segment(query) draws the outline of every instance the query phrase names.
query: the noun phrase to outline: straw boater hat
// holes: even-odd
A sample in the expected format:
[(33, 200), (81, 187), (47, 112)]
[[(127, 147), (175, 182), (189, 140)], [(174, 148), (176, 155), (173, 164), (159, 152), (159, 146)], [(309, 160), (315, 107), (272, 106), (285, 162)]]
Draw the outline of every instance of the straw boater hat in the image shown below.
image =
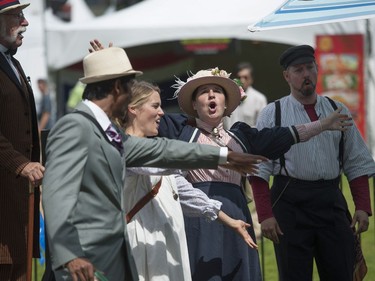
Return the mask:
[(176, 84), (171, 87), (176, 88), (175, 97), (177, 96), (179, 105), (182, 111), (191, 116), (198, 117), (196, 110), (194, 110), (193, 105), (193, 100), (192, 100), (194, 91), (199, 87), (206, 84), (214, 84), (218, 85), (224, 89), (226, 97), (226, 109), (224, 113), (225, 116), (229, 116), (237, 107), (240, 103), (241, 99), (241, 89), (236, 82), (229, 78), (230, 74), (229, 74), (224, 70), (219, 70), (217, 67), (213, 69), (203, 70), (199, 71), (195, 74), (188, 78), (186, 82), (184, 82), (179, 79), (175, 80)]
[(83, 59), (84, 77), (78, 79), (83, 83), (88, 84), (112, 79), (125, 76), (134, 75), (141, 75), (143, 72), (134, 70), (124, 49), (117, 47), (111, 47), (104, 49), (90, 53)]
[(19, 1), (9, 0), (0, 0), (0, 14), (4, 13), (10, 10), (18, 8), (22, 8), (23, 9), (30, 5), (30, 3), (19, 4), (21, 3)]

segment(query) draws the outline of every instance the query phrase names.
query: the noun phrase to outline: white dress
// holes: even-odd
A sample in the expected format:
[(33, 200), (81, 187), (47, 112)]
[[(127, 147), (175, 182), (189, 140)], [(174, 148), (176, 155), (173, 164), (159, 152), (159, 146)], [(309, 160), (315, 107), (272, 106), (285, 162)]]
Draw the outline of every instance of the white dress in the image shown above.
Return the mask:
[[(172, 174), (171, 176), (162, 176), (162, 183), (157, 195), (144, 206), (132, 219), (127, 225), (129, 240), (136, 264), (140, 280), (164, 281), (165, 280), (191, 280), (189, 261), (183, 216), (179, 200), (175, 200), (173, 196), (173, 191), (177, 193), (175, 178)], [(159, 180), (161, 176), (152, 176), (135, 174), (127, 169), (124, 190), (124, 209), (128, 213), (133, 207)]]

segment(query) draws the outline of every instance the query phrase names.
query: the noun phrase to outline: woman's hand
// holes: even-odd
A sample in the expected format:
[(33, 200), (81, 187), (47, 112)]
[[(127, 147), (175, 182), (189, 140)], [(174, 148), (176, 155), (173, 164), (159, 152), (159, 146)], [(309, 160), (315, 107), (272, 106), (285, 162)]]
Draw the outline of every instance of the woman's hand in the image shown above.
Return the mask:
[(325, 118), (324, 117), (321, 121), (322, 131), (328, 130), (332, 130), (345, 131), (349, 129), (347, 128), (353, 125), (352, 119), (349, 115), (345, 114), (341, 114), (342, 107), (338, 107), (335, 111)]
[(247, 230), (251, 225), (241, 220), (236, 220), (228, 216), (227, 214), (220, 210), (218, 214), (218, 219), (224, 224), (231, 228), (240, 235), (247, 245), (252, 248), (257, 249), (259, 249), (257, 245), (249, 234)]
[[(93, 39), (95, 40), (90, 41), (91, 48), (88, 49), (90, 53), (101, 50), (105, 48), (98, 39)], [(114, 45), (112, 44), (114, 43), (110, 42), (108, 47), (112, 47)]]

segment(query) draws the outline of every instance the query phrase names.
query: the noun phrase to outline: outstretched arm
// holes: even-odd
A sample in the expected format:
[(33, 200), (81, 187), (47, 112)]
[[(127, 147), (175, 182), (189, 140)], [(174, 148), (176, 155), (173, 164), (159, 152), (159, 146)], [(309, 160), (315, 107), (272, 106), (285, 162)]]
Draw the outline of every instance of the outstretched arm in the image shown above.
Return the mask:
[(352, 118), (346, 114), (341, 114), (342, 108), (343, 107), (339, 107), (327, 117), (320, 120), (300, 125), (296, 125), (295, 127), (298, 133), (299, 138), (299, 142), (304, 142), (317, 135), (324, 131), (346, 131), (349, 127), (353, 125)]
[(193, 217), (204, 217), (210, 220), (215, 220), (217, 219), (227, 226), (231, 228), (240, 235), (249, 246), (256, 249), (258, 247), (249, 234), (247, 229), (251, 225), (241, 220), (236, 220), (227, 215), (226, 213), (220, 210), (222, 203), (219, 201), (209, 198), (204, 192), (199, 189), (193, 187), (191, 183), (186, 180), (182, 175), (176, 175), (175, 177), (180, 199), (181, 206), (183, 211), (185, 215)]
[[(259, 130), (248, 125), (242, 122), (235, 123), (230, 130), (232, 132), (239, 136), (247, 148), (249, 153), (266, 156), (270, 159), (278, 159), (290, 149), (292, 145), (302, 142), (308, 141), (311, 138), (327, 130), (331, 130), (346, 131), (349, 127), (353, 125), (352, 119), (346, 114), (341, 114), (341, 108), (338, 109), (325, 118), (324, 119), (299, 125), (284, 127), (274, 126), (271, 124), (270, 126), (266, 126)], [(268, 111), (263, 114), (271, 115), (274, 116), (273, 111)]]

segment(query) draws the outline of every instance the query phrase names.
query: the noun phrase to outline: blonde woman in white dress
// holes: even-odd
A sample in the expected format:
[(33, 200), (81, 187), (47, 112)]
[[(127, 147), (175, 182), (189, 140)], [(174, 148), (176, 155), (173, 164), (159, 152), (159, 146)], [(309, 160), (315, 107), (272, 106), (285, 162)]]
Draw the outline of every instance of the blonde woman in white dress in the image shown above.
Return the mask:
[[(240, 220), (234, 220), (221, 211), (221, 202), (210, 199), (201, 191), (193, 188), (182, 175), (159, 175), (161, 174), (176, 173), (176, 171), (169, 171), (156, 168), (132, 168), (126, 170), (126, 175), (124, 189), (124, 208), (127, 214), (136, 204), (144, 196), (162, 179), (160, 189), (156, 196), (137, 212), (127, 224), (128, 233), (140, 280), (162, 281), (167, 280), (191, 280), (189, 261), (182, 209), (180, 203), (180, 197), (185, 214), (192, 216), (203, 216), (210, 220), (218, 219), (239, 233), (250, 247), (257, 247), (245, 229), (250, 225)], [(122, 123), (126, 133), (134, 136), (145, 137), (157, 135), (160, 119), (164, 114), (161, 106), (160, 91), (158, 87), (146, 82), (142, 81), (134, 84), (132, 88), (133, 95)]]

